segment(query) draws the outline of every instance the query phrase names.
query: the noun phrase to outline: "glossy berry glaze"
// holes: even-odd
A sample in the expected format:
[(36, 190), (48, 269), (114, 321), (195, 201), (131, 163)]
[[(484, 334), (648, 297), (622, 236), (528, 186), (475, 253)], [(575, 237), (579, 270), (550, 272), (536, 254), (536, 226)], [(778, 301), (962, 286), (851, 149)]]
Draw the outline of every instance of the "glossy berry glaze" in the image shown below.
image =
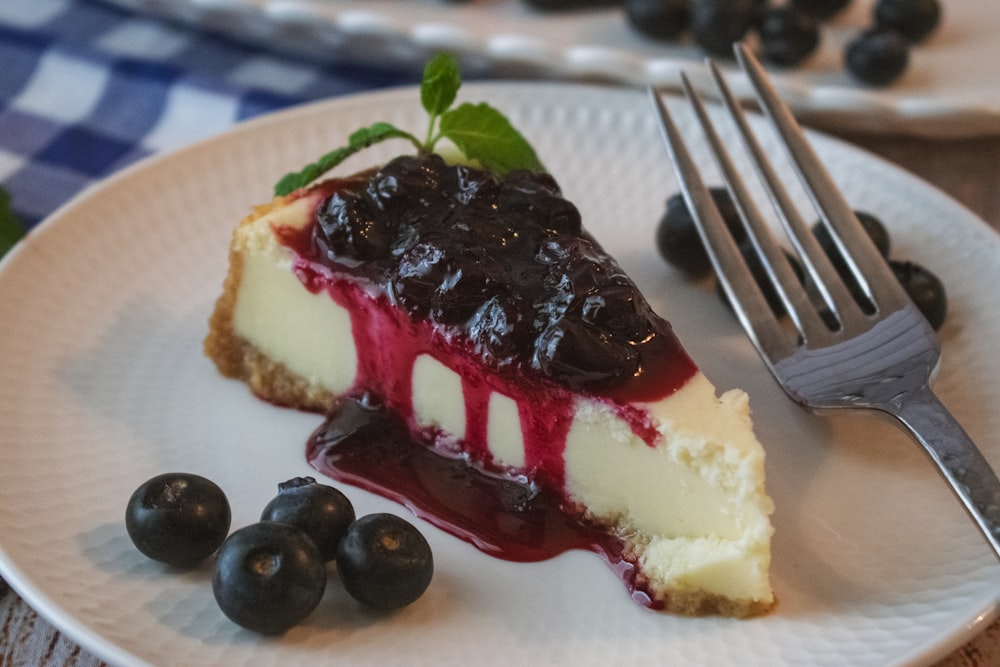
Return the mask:
[[(697, 371), (665, 321), (656, 315), (618, 264), (581, 227), (578, 210), (561, 196), (551, 176), (518, 172), (503, 178), (465, 166), (450, 166), (433, 156), (396, 158), (376, 172), (322, 184), (314, 223), (302, 229), (277, 228), (278, 238), (295, 253), (294, 271), (313, 293), (324, 292), (350, 312), (359, 366), (354, 386), (310, 441), (309, 461), (322, 472), (404, 502), (421, 515), (491, 554), (513, 560), (540, 560), (574, 547), (600, 551), (635, 592), (636, 572), (621, 556), (621, 542), (583, 521), (565, 499), (563, 449), (575, 412), (575, 396), (580, 392), (606, 404), (651, 446), (656, 434), (641, 404), (670, 396)], [(413, 410), (411, 384), (413, 363), (422, 353), (434, 357), (461, 377), (467, 430), (456, 438), (418, 424)], [(488, 401), (494, 391), (517, 401), (525, 452), (525, 468), (511, 471), (493, 460), (487, 444)], [(649, 601), (639, 590), (633, 597)]]
[(307, 456), (311, 465), (335, 479), (364, 488), (405, 505), (418, 516), (473, 545), (486, 554), (511, 561), (530, 562), (548, 559), (573, 548), (598, 552), (621, 579), (635, 602), (653, 609), (663, 609), (664, 601), (655, 599), (647, 592), (638, 566), (624, 554), (624, 542), (604, 527), (587, 521), (552, 488), (532, 482), (527, 477), (501, 473), (470, 464), (466, 458), (432, 448), (412, 437), (404, 422), (389, 411), (372, 396), (343, 397), (333, 407), (326, 421), (310, 438)]

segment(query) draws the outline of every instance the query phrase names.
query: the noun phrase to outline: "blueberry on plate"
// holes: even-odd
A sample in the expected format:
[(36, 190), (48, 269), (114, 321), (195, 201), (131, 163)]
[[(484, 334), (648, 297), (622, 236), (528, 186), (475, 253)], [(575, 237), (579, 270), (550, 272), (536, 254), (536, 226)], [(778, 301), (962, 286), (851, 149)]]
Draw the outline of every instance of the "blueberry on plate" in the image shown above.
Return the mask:
[(230, 528), (231, 518), (230, 506), (224, 492), (212, 481), (196, 474), (176, 472), (158, 475), (146, 481), (135, 490), (129, 499), (126, 510), (126, 530), (137, 549), (149, 558), (180, 568), (193, 567), (211, 554), (223, 543)]
[[(740, 252), (767, 303), (776, 317), (782, 317), (788, 313), (782, 300), (781, 296), (769, 277), (765, 267), (751, 240), (747, 239), (739, 245)], [(785, 250), (784, 255), (799, 282), (803, 283), (805, 275), (804, 269), (796, 256)], [(720, 281), (717, 285), (717, 295), (731, 311), (732, 305)]]
[(299, 477), (279, 484), (278, 494), (265, 507), (260, 517), (260, 521), (275, 521), (293, 525), (301, 529), (313, 540), (325, 561), (334, 559), (340, 541), (349, 526), (356, 518), (355, 511), (349, 499), (339, 489), (319, 483), (312, 477)]
[(945, 319), (947, 311), (947, 300), (944, 286), (940, 279), (930, 271), (922, 266), (913, 262), (891, 260), (890, 266), (901, 284), (934, 330), (939, 330)]
[[(856, 217), (869, 237), (883, 257), (888, 257), (890, 248), (890, 236), (886, 227), (877, 216), (863, 211), (853, 211)], [(822, 221), (817, 220), (812, 227), (813, 235), (827, 254), (835, 264), (843, 265), (843, 260), (828, 229)]]
[(397, 609), (413, 602), (421, 596), (429, 585), (433, 575), (433, 560), (430, 547), (423, 535), (410, 523), (392, 514), (379, 513), (364, 516), (352, 524), (339, 546), (337, 557), (337, 570), (344, 587), (351, 596), (364, 604), (383, 610)]
[(769, 62), (785, 67), (793, 67), (798, 65), (815, 51), (820, 41), (819, 27), (815, 19), (808, 14), (792, 6), (769, 7), (763, 14), (758, 25), (758, 32), (763, 58)]
[(619, 0), (523, 0), (526, 4), (540, 10), (551, 11), (556, 11), (595, 8), (608, 6), (616, 4)]
[[(874, 312), (874, 307), (858, 281), (854, 277), (848, 265), (825, 224), (817, 219), (812, 228), (813, 235), (830, 260), (832, 264), (845, 283), (853, 298), (864, 311), (869, 313)], [(888, 258), (890, 246), (890, 237), (887, 229), (880, 219), (873, 215), (862, 211), (854, 211), (856, 217), (869, 237), (873, 242), (882, 257)]]
[(280, 634), (301, 622), (315, 609), (323, 595), (326, 583), (326, 566), (316, 546), (304, 532), (291, 525), (275, 522), (258, 522), (236, 531), (223, 543), (216, 558), (212, 587), (216, 601), (225, 615), (240, 626), (262, 634)]
[[(656, 230), (656, 243), (661, 256), (669, 263), (693, 278), (699, 278), (708, 274), (711, 269), (711, 265), (699, 235), (691, 213), (688, 208), (682, 194), (676, 193), (667, 199), (665, 211)], [(715, 187), (710, 189), (710, 194), (724, 220), (738, 242), (746, 239), (746, 233), (739, 218), (734, 202), (725, 188)]]
[(697, 0), (692, 4), (691, 29), (695, 42), (703, 49), (711, 55), (723, 58), (733, 58), (733, 44), (743, 39), (752, 26), (758, 9), (758, 3), (753, 0)]
[(860, 32), (845, 48), (845, 58), (847, 70), (862, 83), (877, 86), (884, 86), (890, 84), (901, 76), (907, 67), (909, 59), (909, 44), (899, 33), (889, 30), (875, 29)]
[(936, 28), (940, 21), (942, 12), (939, 0), (878, 0), (874, 9), (874, 18), (877, 28), (895, 31), (910, 41), (915, 43), (923, 40)]
[(824, 20), (833, 16), (845, 8), (850, 4), (851, 0), (791, 0), (790, 5), (810, 15), (819, 20)]

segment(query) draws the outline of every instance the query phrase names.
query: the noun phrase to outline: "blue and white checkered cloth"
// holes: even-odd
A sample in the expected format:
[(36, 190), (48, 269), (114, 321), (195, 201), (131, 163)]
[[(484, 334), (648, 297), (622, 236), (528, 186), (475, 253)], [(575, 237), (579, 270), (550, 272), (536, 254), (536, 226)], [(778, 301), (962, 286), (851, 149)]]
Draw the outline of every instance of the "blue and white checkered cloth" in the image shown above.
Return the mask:
[(336, 63), (323, 64), (281, 56), (215, 34), (130, 13), (114, 6), (90, 0), (0, 0), (0, 184), (11, 193), (14, 213), (29, 229), (87, 186), (137, 160), (221, 132), (239, 121), (301, 102), (406, 83), (415, 83), (412, 72)]

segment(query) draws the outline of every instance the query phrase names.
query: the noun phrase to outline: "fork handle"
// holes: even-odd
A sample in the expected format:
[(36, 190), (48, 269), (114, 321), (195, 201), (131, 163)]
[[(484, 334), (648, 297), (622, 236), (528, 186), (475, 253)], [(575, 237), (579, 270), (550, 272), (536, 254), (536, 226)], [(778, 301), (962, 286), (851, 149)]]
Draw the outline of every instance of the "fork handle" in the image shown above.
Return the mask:
[(1000, 480), (966, 432), (927, 385), (906, 395), (905, 401), (889, 410), (909, 431), (930, 456), (980, 529), (1000, 559)]

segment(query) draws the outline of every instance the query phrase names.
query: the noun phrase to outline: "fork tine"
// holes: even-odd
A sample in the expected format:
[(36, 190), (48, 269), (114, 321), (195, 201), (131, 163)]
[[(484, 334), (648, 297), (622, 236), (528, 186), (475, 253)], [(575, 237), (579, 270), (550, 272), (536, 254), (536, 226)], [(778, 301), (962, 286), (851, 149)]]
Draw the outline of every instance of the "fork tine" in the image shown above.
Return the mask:
[(771, 363), (770, 358), (786, 357), (794, 351), (792, 343), (778, 322), (742, 256), (686, 147), (680, 133), (658, 91), (651, 86), (648, 91), (661, 120), (660, 127), (672, 159), (686, 204), (694, 214), (700, 235), (721, 283), (738, 318), (767, 363)]
[[(696, 114), (714, 158), (751, 240), (771, 283), (777, 292), (800, 335), (806, 340), (827, 336), (828, 328), (818, 315), (815, 308), (788, 262), (782, 249), (753, 200), (721, 140), (699, 96), (690, 84), (686, 76), (682, 74), (682, 82), (685, 93)], [(746, 125), (744, 117), (738, 109), (730, 108), (731, 115), (741, 133), (745, 133), (743, 139), (745, 143), (756, 144)], [(709, 65), (720, 91), (725, 98), (731, 92), (713, 62)], [(790, 209), (786, 215), (794, 215), (794, 210)], [(761, 159), (762, 167), (768, 163)], [(772, 187), (772, 196), (776, 193)]]
[[(743, 144), (762, 183), (765, 187), (773, 205), (813, 285), (827, 307), (843, 325), (860, 324), (858, 320), (863, 315), (831, 262), (798, 211), (751, 129), (745, 115), (715, 62), (709, 59), (708, 65), (724, 105), (737, 129)], [(826, 328), (826, 324), (804, 316), (800, 328), (816, 335)]]
[(770, 84), (761, 64), (742, 43), (736, 43), (734, 50), (738, 63), (751, 82), (757, 100), (777, 133), (781, 136), (797, 173), (813, 203), (841, 251), (841, 255), (862, 289), (880, 311), (890, 312), (904, 306), (908, 299), (874, 244), (864, 231), (849, 205), (809, 144), (790, 110)]

